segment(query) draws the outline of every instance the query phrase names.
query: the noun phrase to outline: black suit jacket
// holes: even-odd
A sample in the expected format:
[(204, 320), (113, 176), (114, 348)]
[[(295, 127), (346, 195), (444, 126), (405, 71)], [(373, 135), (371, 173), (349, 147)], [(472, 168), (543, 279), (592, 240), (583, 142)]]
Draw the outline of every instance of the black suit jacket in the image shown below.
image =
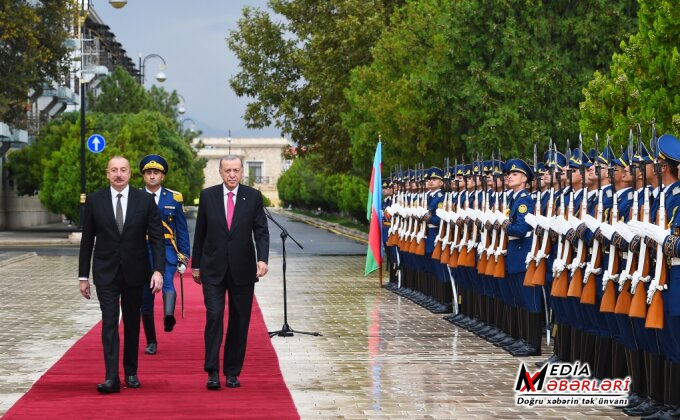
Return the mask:
[[(151, 265), (147, 245), (147, 232), (154, 259), (154, 271), (164, 272), (165, 266), (163, 230), (158, 210), (152, 195), (140, 190), (130, 188), (123, 232), (119, 233), (115, 220), (110, 187), (89, 194), (86, 204), (79, 258), (79, 277), (89, 277), (91, 258), (94, 285), (103, 285), (112, 282), (120, 266), (122, 266), (124, 279), (127, 284), (137, 286), (151, 281)], [(94, 245), (94, 259), (92, 257)]]
[(226, 214), (222, 184), (201, 190), (192, 255), (192, 268), (200, 268), (201, 280), (210, 284), (219, 284), (229, 269), (235, 284), (242, 285), (256, 282), (257, 261), (268, 262), (269, 248), (269, 237), (268, 226), (263, 207), (263, 199), (260, 191), (244, 185), (239, 185), (231, 229), (227, 228)]

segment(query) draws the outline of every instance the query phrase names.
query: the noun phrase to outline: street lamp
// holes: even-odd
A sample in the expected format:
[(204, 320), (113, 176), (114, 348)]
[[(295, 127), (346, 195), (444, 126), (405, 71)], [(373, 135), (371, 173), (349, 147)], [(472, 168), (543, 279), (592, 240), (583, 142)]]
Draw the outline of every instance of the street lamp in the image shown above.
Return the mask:
[(156, 76), (156, 80), (161, 83), (165, 81), (167, 77), (163, 71), (166, 67), (166, 63), (163, 57), (157, 54), (149, 54), (142, 58), (142, 54), (140, 52), (139, 57), (139, 84), (143, 85), (145, 81), (145, 69), (146, 61), (151, 58), (159, 58), (163, 64), (159, 66), (160, 71)]
[(122, 8), (127, 4), (127, 0), (109, 0), (109, 2), (114, 8), (118, 9)]
[(182, 95), (176, 93), (177, 97), (181, 99), (181, 101), (178, 105), (178, 109), (177, 110), (180, 115), (184, 114), (186, 110), (184, 106), (186, 101)]
[(231, 135), (231, 131), (229, 128), (228, 133), (228, 139), (227, 137), (228, 145), (228, 155), (231, 155), (231, 144), (232, 140)]
[(190, 132), (194, 132), (195, 124), (196, 124), (194, 120), (190, 118), (185, 118), (181, 120), (180, 125), (180, 129), (183, 130), (184, 130), (184, 123), (188, 121), (192, 122), (191, 123), (190, 129), (189, 127)]

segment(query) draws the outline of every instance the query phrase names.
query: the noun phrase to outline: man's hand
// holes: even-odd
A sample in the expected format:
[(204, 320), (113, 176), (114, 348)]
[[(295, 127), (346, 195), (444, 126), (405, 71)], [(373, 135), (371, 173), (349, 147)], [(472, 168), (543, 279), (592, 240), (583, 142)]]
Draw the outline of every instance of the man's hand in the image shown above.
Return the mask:
[(88, 280), (80, 280), (79, 283), (80, 292), (84, 298), (89, 299), (91, 298), (91, 294), (90, 285)]
[(268, 271), (268, 267), (266, 263), (262, 261), (258, 261), (257, 264), (257, 271), (256, 275), (258, 278), (262, 277), (266, 275)]
[(198, 268), (192, 268), (192, 277), (195, 283), (200, 285), (201, 284), (201, 280), (200, 271)]
[(161, 273), (157, 271), (154, 271), (151, 278), (150, 288), (152, 289), (152, 293), (157, 293), (161, 291), (163, 284), (163, 277)]

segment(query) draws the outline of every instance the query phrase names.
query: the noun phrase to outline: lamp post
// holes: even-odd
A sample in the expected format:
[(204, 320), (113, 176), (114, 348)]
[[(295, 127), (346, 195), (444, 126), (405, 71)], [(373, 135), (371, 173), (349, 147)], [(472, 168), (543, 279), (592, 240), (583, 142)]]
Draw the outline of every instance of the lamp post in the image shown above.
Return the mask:
[(184, 97), (180, 94), (176, 93), (177, 97), (182, 101), (178, 104), (177, 112), (181, 115), (184, 114), (186, 110), (184, 105), (185, 105), (186, 102)]
[(183, 130), (184, 128), (184, 123), (188, 121), (191, 122), (191, 125), (189, 129), (192, 132), (194, 132), (195, 122), (193, 119), (189, 118), (185, 118), (180, 121), (180, 129)]
[(166, 63), (163, 57), (155, 53), (146, 55), (143, 59), (141, 52), (139, 55), (139, 71), (140, 69), (139, 78), (139, 82), (142, 86), (145, 81), (145, 71), (146, 61), (151, 58), (159, 58), (163, 64), (159, 66), (160, 70), (155, 79), (161, 83), (165, 81), (167, 77), (163, 71), (166, 67)]
[[(86, 84), (90, 81), (94, 74), (89, 75), (91, 79), (86, 79), (85, 68), (85, 54), (84, 41), (85, 43), (84, 33), (87, 19), (89, 15), (90, 0), (81, 0), (80, 5), (79, 28), (78, 26), (80, 45), (80, 75), (79, 79), (80, 89), (80, 183), (79, 210), (79, 227), (82, 229), (86, 199), (86, 135), (87, 131), (86, 118)], [(109, 3), (115, 8), (119, 9), (125, 6), (127, 2), (126, 0), (109, 0)]]
[(229, 128), (228, 133), (228, 139), (227, 137), (228, 145), (228, 155), (231, 155), (231, 145), (232, 139), (231, 135), (231, 131)]

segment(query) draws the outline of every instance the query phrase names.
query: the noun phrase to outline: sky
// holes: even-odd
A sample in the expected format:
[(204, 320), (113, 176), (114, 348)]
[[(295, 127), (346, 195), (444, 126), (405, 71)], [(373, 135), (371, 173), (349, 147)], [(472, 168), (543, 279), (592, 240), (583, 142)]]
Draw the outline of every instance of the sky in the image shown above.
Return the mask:
[[(138, 64), (140, 52), (144, 58), (150, 54), (157, 54), (163, 57), (168, 65), (164, 71), (168, 79), (161, 84), (154, 79), (163, 61), (152, 57), (147, 60), (145, 66), (145, 85), (147, 89), (154, 83), (169, 91), (176, 90), (185, 100), (185, 113), (182, 118), (190, 118), (206, 137), (222, 136), (226, 137), (229, 129), (232, 137), (280, 137), (280, 131), (274, 127), (258, 130), (248, 129), (243, 118), (248, 98), (238, 98), (229, 86), (229, 79), (239, 71), (238, 61), (227, 46), (226, 39), (230, 30), (236, 29), (238, 20), (242, 17), (242, 7), (247, 6), (266, 9), (267, 0), (128, 0), (126, 7), (119, 9), (113, 8), (107, 0), (91, 0), (92, 5), (104, 23), (108, 25), (131, 59)], [(192, 121), (184, 121), (183, 128), (190, 128)]]

